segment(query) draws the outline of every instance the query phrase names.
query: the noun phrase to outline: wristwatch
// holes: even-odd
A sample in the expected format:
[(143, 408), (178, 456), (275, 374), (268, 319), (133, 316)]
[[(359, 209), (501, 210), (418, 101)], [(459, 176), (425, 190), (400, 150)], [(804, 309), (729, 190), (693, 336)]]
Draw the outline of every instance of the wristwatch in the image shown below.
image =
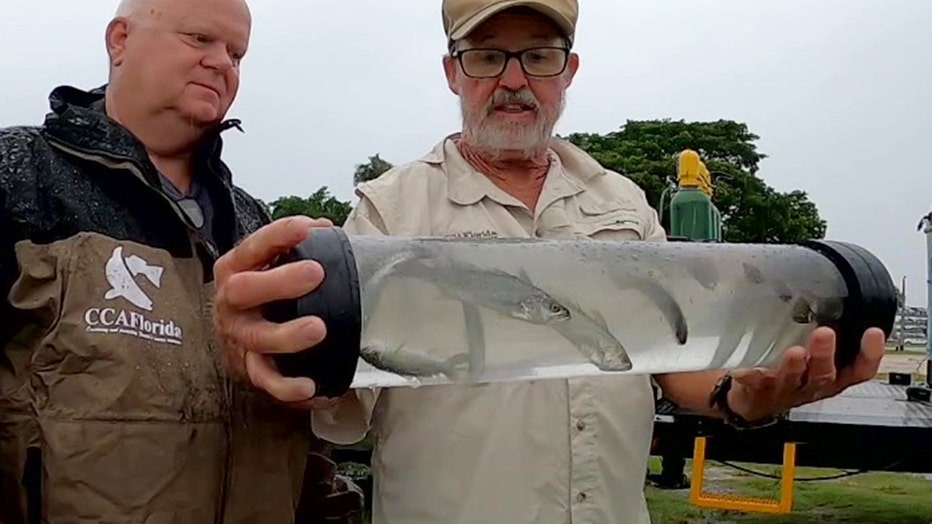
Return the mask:
[(722, 413), (725, 423), (737, 429), (757, 429), (772, 426), (778, 422), (779, 418), (775, 416), (769, 416), (752, 422), (747, 420), (733, 411), (728, 402), (728, 395), (733, 383), (733, 378), (729, 373), (725, 373), (717, 382), (710, 395), (709, 401), (709, 405), (712, 409), (716, 409)]

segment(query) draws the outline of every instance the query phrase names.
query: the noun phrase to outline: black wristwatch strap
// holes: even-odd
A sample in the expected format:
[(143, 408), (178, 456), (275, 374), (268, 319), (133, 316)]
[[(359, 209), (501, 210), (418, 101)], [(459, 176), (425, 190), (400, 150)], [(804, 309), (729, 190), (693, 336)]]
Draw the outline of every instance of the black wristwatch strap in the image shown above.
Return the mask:
[(767, 417), (761, 420), (752, 422), (748, 421), (733, 411), (728, 402), (728, 395), (733, 383), (733, 377), (727, 373), (718, 380), (709, 397), (709, 406), (713, 409), (717, 409), (722, 413), (725, 423), (738, 429), (756, 429), (770, 426), (775, 424), (779, 421), (777, 417)]

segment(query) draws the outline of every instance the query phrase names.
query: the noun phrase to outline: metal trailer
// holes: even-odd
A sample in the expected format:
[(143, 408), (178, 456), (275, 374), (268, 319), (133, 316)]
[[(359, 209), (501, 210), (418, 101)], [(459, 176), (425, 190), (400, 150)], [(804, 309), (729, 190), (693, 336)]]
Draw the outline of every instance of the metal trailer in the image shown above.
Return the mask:
[[(892, 373), (888, 382), (875, 380), (852, 387), (837, 396), (792, 409), (781, 417), (778, 423), (761, 429), (737, 430), (727, 426), (717, 419), (701, 416), (683, 409), (661, 395), (657, 400), (652, 455), (662, 457), (662, 471), (650, 479), (659, 488), (690, 489), (690, 500), (696, 506), (720, 509), (770, 513), (787, 513), (792, 511), (792, 500), (796, 466), (847, 469), (854, 473), (872, 471), (932, 473), (932, 406), (929, 399), (932, 379), (932, 212), (921, 220), (919, 229), (924, 229), (927, 239), (929, 301), (927, 335), (927, 364), (924, 384), (912, 385), (912, 376)], [(783, 465), (779, 497), (772, 499), (757, 499), (707, 492), (704, 487), (705, 463), (710, 460), (731, 464), (737, 462)], [(721, 231), (709, 235), (710, 227), (688, 227), (672, 219), (675, 196), (671, 200), (671, 239), (683, 241), (721, 241)], [(686, 459), (693, 459), (691, 480), (684, 474)], [(680, 166), (679, 182), (692, 180), (683, 174)], [(711, 186), (706, 191), (711, 206)], [(663, 214), (662, 198), (659, 211)]]

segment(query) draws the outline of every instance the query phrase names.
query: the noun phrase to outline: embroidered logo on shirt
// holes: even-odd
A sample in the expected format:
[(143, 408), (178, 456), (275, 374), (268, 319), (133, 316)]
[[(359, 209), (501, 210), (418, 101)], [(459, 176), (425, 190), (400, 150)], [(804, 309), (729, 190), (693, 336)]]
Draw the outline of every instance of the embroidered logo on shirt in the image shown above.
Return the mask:
[(490, 230), (485, 230), (483, 231), (477, 231), (475, 232), (471, 231), (457, 232), (445, 235), (449, 237), (460, 238), (496, 238), (499, 236), (496, 231)]
[(124, 258), (122, 254), (122, 246), (116, 246), (105, 268), (106, 279), (112, 288), (105, 293), (104, 298), (108, 300), (123, 298), (140, 308), (151, 311), (153, 304), (152, 300), (144, 293), (134, 279), (141, 274), (152, 283), (155, 287), (159, 287), (163, 268), (149, 265), (144, 259), (134, 255)]
[[(116, 246), (104, 267), (105, 278), (110, 288), (102, 295), (106, 301), (124, 300), (139, 309), (151, 312), (154, 304), (152, 299), (144, 292), (137, 279), (141, 276), (157, 289), (161, 287), (161, 280), (164, 268), (150, 264), (145, 260), (135, 255), (124, 257), (122, 246)], [(110, 333), (121, 333), (157, 342), (178, 345), (182, 344), (182, 330), (173, 320), (152, 319), (141, 313), (117, 307), (93, 307), (85, 312), (84, 318), (87, 332)]]

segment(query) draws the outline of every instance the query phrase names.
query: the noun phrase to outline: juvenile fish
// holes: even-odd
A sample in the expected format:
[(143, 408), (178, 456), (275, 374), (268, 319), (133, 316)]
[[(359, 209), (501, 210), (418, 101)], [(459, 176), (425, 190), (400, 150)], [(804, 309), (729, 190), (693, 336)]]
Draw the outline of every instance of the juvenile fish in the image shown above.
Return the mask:
[(442, 374), (452, 381), (464, 381), (468, 376), (469, 359), (467, 353), (460, 353), (446, 360), (435, 359), (420, 353), (403, 349), (403, 343), (393, 349), (382, 342), (376, 342), (360, 348), (360, 355), (366, 362), (379, 369), (407, 377), (432, 377)]
[(563, 300), (564, 305), (571, 311), (571, 317), (568, 321), (550, 323), (550, 327), (570, 342), (592, 363), (603, 371), (627, 371), (632, 369), (632, 363), (625, 349), (610, 331), (604, 318), (597, 312), (589, 314), (585, 312), (577, 305), (567, 300)]
[(685, 344), (688, 338), (688, 327), (686, 319), (681, 307), (674, 297), (661, 285), (648, 278), (632, 275), (624, 275), (617, 271), (609, 271), (609, 276), (618, 289), (634, 289), (649, 299), (659, 310), (665, 319), (680, 346)]
[(516, 275), (497, 269), (483, 269), (468, 263), (434, 255), (413, 257), (398, 263), (394, 267), (393, 274), (427, 281), (441, 289), (444, 294), (460, 301), (470, 303), (490, 309), (512, 318), (535, 324), (547, 324), (568, 321), (571, 316), (569, 310), (539, 288), (532, 284), (527, 274), (522, 270)]

